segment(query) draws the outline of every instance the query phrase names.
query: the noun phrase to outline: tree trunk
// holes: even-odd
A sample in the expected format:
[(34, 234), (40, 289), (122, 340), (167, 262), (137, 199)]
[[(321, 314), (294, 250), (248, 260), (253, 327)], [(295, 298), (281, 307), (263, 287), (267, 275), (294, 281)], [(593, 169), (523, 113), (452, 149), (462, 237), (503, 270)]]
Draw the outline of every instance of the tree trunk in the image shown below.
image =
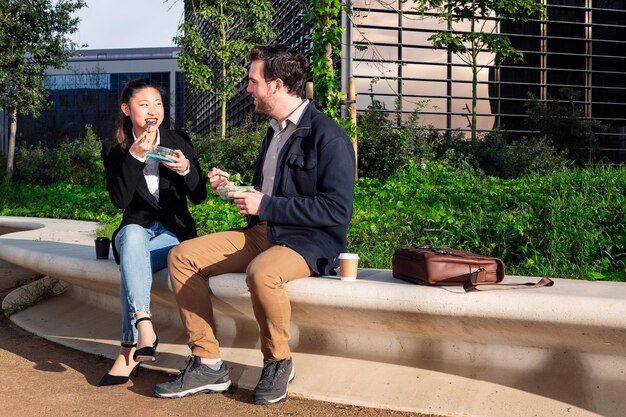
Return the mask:
[(472, 71), (472, 104), (471, 108), (472, 112), (471, 119), (471, 137), (472, 141), (476, 141), (477, 137), (477, 76), (477, 65), (474, 61)]
[(332, 50), (332, 46), (329, 42), (324, 45), (325, 49), (325, 57), (327, 60), (327, 65), (331, 71), (331, 73), (334, 69), (333, 60)]
[[(221, 125), (220, 134), (222, 139), (226, 139), (226, 115), (227, 101), (224, 96), (220, 97), (221, 103)], [(219, 34), (220, 32), (220, 43), (223, 49), (226, 47), (227, 39), (226, 27), (223, 19), (220, 19)], [(227, 70), (226, 66), (223, 61), (221, 67), (222, 77), (221, 82), (223, 83), (226, 78), (227, 74)], [(224, 1), (220, 1), (219, 5), (220, 9), (220, 16), (224, 16)]]
[[(472, 83), (472, 95), (471, 118), (471, 140), (476, 142), (477, 136), (477, 86), (478, 62), (479, 46), (476, 41), (472, 41), (471, 49)], [(471, 32), (475, 34), (475, 19), (471, 19)], [(474, 16), (476, 12), (476, 7), (474, 4)]]
[(226, 135), (226, 108), (227, 104), (226, 100), (222, 99), (221, 102), (221, 129), (220, 133), (222, 139), (225, 139)]
[[(353, 126), (357, 125), (356, 97), (356, 85), (354, 76), (350, 76), (349, 81), (349, 85), (348, 100), (350, 104), (350, 119)], [(358, 178), (358, 144), (356, 134), (354, 134), (351, 140), (353, 147), (355, 158), (355, 180), (359, 179)]]
[(7, 180), (11, 181), (13, 175), (15, 148), (17, 125), (17, 110), (12, 110), (9, 117), (10, 129), (8, 148), (7, 157), (6, 176)]

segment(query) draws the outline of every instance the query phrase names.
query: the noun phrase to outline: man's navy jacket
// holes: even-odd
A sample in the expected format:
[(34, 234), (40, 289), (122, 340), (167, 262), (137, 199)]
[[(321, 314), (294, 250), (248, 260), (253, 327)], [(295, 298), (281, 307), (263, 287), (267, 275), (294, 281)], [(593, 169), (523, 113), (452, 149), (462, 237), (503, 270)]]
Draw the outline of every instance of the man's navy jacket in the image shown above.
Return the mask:
[[(279, 154), (272, 196), (265, 195), (261, 201), (260, 216), (250, 216), (247, 228), (261, 221), (267, 221), (268, 228), (267, 235), (271, 243), (290, 247), (303, 256), (312, 270), (319, 275), (336, 275), (335, 269), (338, 265), (338, 254), (346, 251), (347, 232), (353, 209), (355, 166), (355, 156), (352, 144), (344, 130), (328, 116), (322, 113), (310, 102), (301, 117), (296, 129)], [(260, 154), (257, 160), (252, 184), (259, 190), (263, 180), (262, 170), (265, 155), (274, 132), (270, 126), (263, 142)]]

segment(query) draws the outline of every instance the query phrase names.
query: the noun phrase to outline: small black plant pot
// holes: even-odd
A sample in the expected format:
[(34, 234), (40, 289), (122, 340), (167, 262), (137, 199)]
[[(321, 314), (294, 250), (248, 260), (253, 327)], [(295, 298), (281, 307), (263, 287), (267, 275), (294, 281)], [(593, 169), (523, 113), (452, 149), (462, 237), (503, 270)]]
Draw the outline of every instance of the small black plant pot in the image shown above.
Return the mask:
[(95, 240), (96, 259), (108, 259), (109, 257), (110, 243), (110, 239), (106, 237), (97, 237)]

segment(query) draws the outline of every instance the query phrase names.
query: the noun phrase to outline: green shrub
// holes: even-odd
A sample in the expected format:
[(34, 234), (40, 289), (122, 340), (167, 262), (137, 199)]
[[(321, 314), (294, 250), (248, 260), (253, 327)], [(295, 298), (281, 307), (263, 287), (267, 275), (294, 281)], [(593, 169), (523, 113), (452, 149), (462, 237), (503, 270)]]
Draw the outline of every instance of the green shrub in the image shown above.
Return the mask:
[(366, 266), (390, 269), (392, 251), (397, 246), (418, 245), (446, 246), (499, 257), (505, 261), (509, 274), (574, 278), (626, 280), (626, 220), (623, 209), (626, 199), (626, 168), (599, 167), (582, 170), (563, 170), (550, 175), (534, 174), (507, 180), (464, 172), (449, 164), (430, 163), (419, 166), (414, 163), (385, 182), (369, 179), (359, 179), (355, 200), (354, 215), (349, 235), (349, 250), (361, 253)]
[[(396, 121), (392, 122), (389, 118), (390, 114), (384, 110), (384, 106), (379, 101), (374, 101), (359, 118), (357, 138), (359, 166), (359, 178), (372, 178), (385, 179), (407, 166), (411, 161), (420, 163), (432, 159), (436, 156), (434, 150), (439, 134), (432, 126), (420, 124), (420, 117), (419, 110), (412, 113), (410, 119), (405, 121), (401, 128), (395, 128), (400, 116), (396, 114)], [(418, 107), (425, 106), (421, 102)]]
[(469, 152), (476, 163), (475, 167), (482, 170), (485, 174), (502, 178), (511, 178), (518, 177), (531, 172), (544, 173), (557, 171), (567, 165), (568, 161), (563, 154), (556, 151), (549, 140), (545, 138), (528, 139), (524, 138), (518, 141), (508, 141), (505, 132), (495, 130), (486, 134), (478, 141), (468, 143)]
[(63, 143), (54, 148), (43, 148), (40, 143), (30, 149), (23, 145), (16, 154), (14, 176), (15, 180), (22, 183), (47, 185), (59, 182), (65, 182), (71, 184), (95, 184), (103, 181), (103, 165), (100, 155), (101, 141), (87, 124), (85, 138)]
[(475, 142), (466, 138), (461, 131), (455, 131), (431, 135), (432, 147), (437, 159), (449, 162), (462, 166), (471, 166), (475, 170), (479, 170), (488, 175), (503, 178), (514, 178), (530, 173), (545, 173), (557, 171), (568, 165), (568, 161), (563, 152), (557, 152), (548, 139), (544, 138), (523, 139), (516, 141), (509, 141), (505, 132), (498, 130), (494, 130), (480, 136)]
[(529, 94), (529, 101), (525, 105), (528, 117), (525, 121), (531, 130), (539, 131), (539, 137), (547, 137), (557, 150), (566, 152), (569, 158), (580, 165), (595, 162), (598, 147), (596, 134), (607, 130), (609, 126), (597, 120), (584, 119), (584, 106), (580, 103), (580, 93), (568, 88), (561, 88), (558, 97), (545, 101), (538, 100), (534, 95)]
[[(501, 179), (467, 171), (447, 163), (424, 161), (420, 164), (412, 163), (385, 181), (365, 178), (359, 179), (355, 190), (354, 213), (348, 235), (348, 249), (359, 253), (365, 268), (390, 268), (394, 247), (423, 244), (446, 246), (499, 257), (505, 261), (508, 274), (626, 281), (626, 167), (597, 167), (581, 169), (565, 169), (549, 174), (533, 174), (511, 179)], [(48, 186), (15, 184), (4, 182), (0, 184), (0, 215), (69, 218), (119, 225), (121, 214), (110, 202), (103, 184), (90, 187), (56, 183)], [(212, 194), (200, 206), (189, 205), (200, 235), (242, 226), (245, 222), (235, 206)]]
[(5, 155), (4, 154), (0, 154), (0, 181), (2, 181), (6, 179), (6, 169), (7, 159)]
[(357, 144), (358, 142), (358, 176), (361, 178), (377, 178), (384, 179), (391, 175), (404, 165), (406, 161), (402, 152), (403, 144), (401, 137), (396, 130), (391, 122), (382, 111), (382, 105), (375, 100), (359, 118), (357, 123), (358, 129)]
[(192, 215), (196, 223), (199, 235), (202, 235), (245, 226), (245, 218), (240, 214), (238, 209), (235, 204), (223, 200), (209, 190), (209, 196), (206, 201), (199, 205), (189, 207)]
[(419, 112), (414, 112), (409, 119), (403, 124), (402, 128), (399, 132), (403, 145), (402, 151), (405, 161), (402, 167), (406, 167), (411, 160), (418, 163), (428, 161), (434, 159), (436, 155), (434, 147), (440, 132), (431, 125), (420, 125), (420, 117)]
[(247, 119), (241, 126), (232, 128), (229, 135), (223, 139), (217, 133), (207, 136), (201, 136), (191, 133), (190, 135), (203, 172), (208, 172), (214, 167), (218, 167), (232, 174), (240, 174), (244, 182), (249, 183), (252, 179), (254, 166), (264, 137), (268, 127), (268, 123), (259, 123), (255, 125), (251, 119)]
[(46, 186), (34, 184), (23, 184), (4, 182), (0, 184), (0, 215), (43, 217), (77, 219), (101, 222), (117, 223), (121, 222), (121, 211), (111, 203), (103, 183), (91, 186), (62, 183), (51, 184)]

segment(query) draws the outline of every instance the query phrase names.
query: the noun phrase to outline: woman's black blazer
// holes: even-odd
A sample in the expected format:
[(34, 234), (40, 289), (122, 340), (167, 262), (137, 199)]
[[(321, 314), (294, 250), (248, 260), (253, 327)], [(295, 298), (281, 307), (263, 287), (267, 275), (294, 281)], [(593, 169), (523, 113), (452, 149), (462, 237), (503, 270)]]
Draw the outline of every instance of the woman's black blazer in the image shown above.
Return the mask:
[[(160, 145), (172, 149), (180, 149), (190, 162), (190, 172), (183, 177), (159, 163), (159, 201), (149, 191), (143, 173), (146, 164), (133, 157), (127, 150), (123, 152), (113, 140), (104, 140), (102, 149), (107, 189), (114, 205), (124, 210), (122, 222), (113, 235), (113, 242), (120, 229), (129, 224), (137, 224), (144, 227), (157, 219), (163, 226), (178, 237), (181, 242), (197, 236), (195, 223), (189, 212), (187, 205), (187, 197), (194, 204), (200, 204), (207, 197), (206, 179), (201, 173), (200, 166), (189, 137), (185, 132), (172, 130), (160, 129)], [(119, 265), (119, 255), (113, 243), (113, 252), (116, 261)]]

